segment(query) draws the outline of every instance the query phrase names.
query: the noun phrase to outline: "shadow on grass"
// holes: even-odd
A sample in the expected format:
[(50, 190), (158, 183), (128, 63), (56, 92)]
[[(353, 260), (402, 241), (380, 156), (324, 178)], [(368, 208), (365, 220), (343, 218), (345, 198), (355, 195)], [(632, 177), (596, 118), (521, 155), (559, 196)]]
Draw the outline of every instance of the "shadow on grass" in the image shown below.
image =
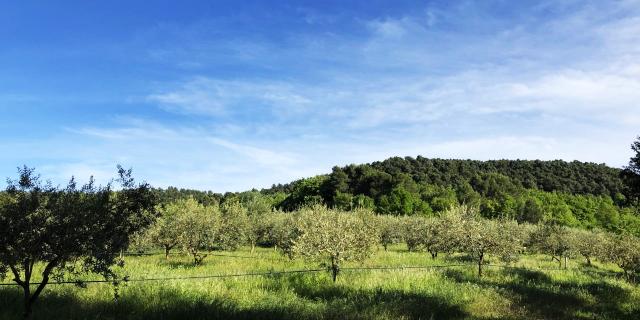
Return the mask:
[(302, 275), (290, 275), (286, 276), (273, 276), (270, 290), (277, 292), (286, 287), (292, 289), (298, 297), (311, 301), (321, 301), (328, 306), (321, 318), (338, 319), (369, 319), (377, 316), (384, 315), (389, 319), (454, 319), (469, 318), (470, 316), (463, 308), (463, 306), (453, 304), (441, 297), (428, 295), (421, 293), (382, 288), (377, 288), (369, 290), (346, 287), (341, 285), (339, 279), (337, 284), (332, 284), (328, 278), (326, 284), (319, 284)]
[(162, 260), (157, 262), (158, 265), (161, 266), (167, 267), (171, 269), (190, 269), (199, 268), (203, 267), (209, 263), (206, 259), (201, 262), (201, 264), (197, 265), (192, 261), (178, 260)]
[[(308, 319), (321, 318), (322, 315), (314, 314), (310, 310), (284, 305), (259, 305), (248, 309), (239, 307), (233, 300), (214, 297), (193, 297), (176, 290), (163, 289), (152, 299), (161, 303), (148, 303), (149, 297), (134, 295), (124, 295), (120, 301), (96, 301), (88, 303), (80, 300), (73, 295), (51, 293), (43, 295), (35, 305), (32, 319), (36, 320), (53, 319), (174, 319), (187, 319), (191, 320), (202, 319)], [(0, 312), (0, 319), (22, 319), (22, 303), (21, 296), (17, 290), (11, 290), (2, 288), (0, 292), (0, 305), (4, 305)]]
[[(601, 278), (592, 278), (592, 281), (585, 283), (555, 281), (546, 274), (540, 271), (514, 268), (500, 271), (503, 275), (510, 276), (512, 280), (505, 282), (496, 277), (486, 277), (480, 278), (473, 274), (451, 269), (443, 272), (446, 277), (460, 283), (473, 283), (485, 287), (491, 287), (499, 289), (527, 314), (526, 318), (567, 319), (640, 319), (640, 302), (632, 303), (631, 293), (626, 289), (607, 283)], [(633, 306), (631, 310), (626, 309), (625, 304)]]
[[(251, 305), (218, 295), (192, 294), (182, 288), (161, 287), (150, 290), (127, 290), (118, 302), (96, 299), (85, 296), (76, 296), (72, 290), (57, 290), (45, 289), (45, 293), (34, 308), (34, 319), (275, 319), (368, 319), (372, 318), (405, 319), (460, 319), (474, 318), (464, 310), (464, 305), (455, 304), (442, 297), (417, 292), (384, 288), (360, 289), (341, 284), (344, 278), (333, 284), (328, 276), (319, 274), (315, 276), (293, 274), (289, 275), (275, 275), (268, 277), (261, 287), (271, 293), (267, 301), (252, 301)], [(469, 283), (482, 287), (496, 289), (507, 299), (512, 301), (514, 309), (513, 319), (640, 319), (640, 312), (629, 291), (598, 279), (592, 279), (581, 283), (557, 281), (540, 271), (517, 269), (491, 270), (481, 279), (471, 270), (448, 269), (441, 272), (450, 282)], [(15, 287), (0, 287), (0, 319), (21, 319), (22, 293)]]
[[(237, 301), (216, 296), (193, 296), (175, 289), (165, 288), (151, 292), (137, 291), (125, 293), (118, 302), (98, 300), (88, 302), (80, 299), (72, 293), (66, 294), (62, 291), (47, 291), (35, 305), (33, 319), (196, 319), (368, 319), (381, 317), (391, 319), (454, 319), (469, 318), (468, 314), (459, 306), (450, 304), (442, 298), (416, 293), (387, 289), (360, 290), (332, 284), (328, 278), (320, 277), (322, 284), (318, 283), (317, 278), (300, 275), (273, 275), (266, 289), (273, 292), (272, 296), (277, 298), (247, 307), (240, 306)], [(0, 319), (21, 319), (21, 293), (15, 288), (0, 288), (0, 305), (7, 306), (0, 309)], [(292, 290), (297, 298), (293, 299), (288, 295)]]
[(476, 262), (472, 256), (466, 254), (454, 255), (448, 254), (446, 255), (442, 255), (444, 260), (448, 262), (459, 264), (460, 263), (465, 263), (472, 264), (476, 263)]

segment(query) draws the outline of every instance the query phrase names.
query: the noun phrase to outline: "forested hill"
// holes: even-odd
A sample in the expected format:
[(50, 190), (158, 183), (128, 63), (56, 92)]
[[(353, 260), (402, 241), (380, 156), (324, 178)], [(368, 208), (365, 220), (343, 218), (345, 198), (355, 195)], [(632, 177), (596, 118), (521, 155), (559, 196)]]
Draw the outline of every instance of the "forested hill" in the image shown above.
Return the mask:
[(604, 165), (584, 162), (511, 160), (481, 161), (394, 157), (380, 162), (342, 167), (334, 167), (331, 173), (302, 179), (283, 185), (275, 185), (268, 189), (226, 194), (172, 188), (156, 190), (161, 202), (166, 203), (183, 197), (192, 197), (204, 204), (222, 203), (235, 198), (251, 210), (267, 210), (276, 209), (291, 211), (306, 205), (318, 203), (339, 209), (350, 210), (360, 207), (369, 208), (380, 214), (434, 216), (457, 205), (464, 204), (478, 207), (482, 215), (488, 218), (502, 217), (530, 223), (547, 222), (576, 227), (592, 228), (596, 227), (614, 231), (628, 231), (640, 235), (640, 219), (638, 207), (632, 206), (625, 196), (626, 190), (620, 175), (622, 170)]
[[(607, 195), (613, 198), (619, 197), (623, 192), (623, 185), (620, 175), (621, 170), (600, 164), (575, 161), (569, 162), (558, 160), (549, 161), (533, 160), (492, 160), (488, 161), (447, 159), (431, 159), (418, 156), (417, 158), (407, 157), (395, 157), (369, 164), (351, 165), (344, 167), (334, 167), (332, 173), (328, 175), (323, 196), (329, 196), (336, 191), (376, 196), (387, 191), (409, 178), (418, 184), (436, 185), (442, 187), (450, 187), (463, 190), (468, 185), (480, 192), (486, 180), (496, 180), (510, 187), (576, 194)], [(283, 185), (275, 185), (264, 191), (268, 193), (276, 191), (289, 193), (307, 178)]]
[(621, 170), (601, 164), (579, 162), (527, 160), (498, 160), (490, 161), (431, 159), (420, 157), (414, 158), (408, 157), (404, 158), (396, 157), (379, 162), (341, 167), (334, 167), (330, 174), (298, 180), (284, 185), (275, 185), (261, 193), (278, 197), (276, 206), (284, 210), (291, 210), (310, 203), (323, 203), (329, 206), (347, 209), (358, 207), (370, 207), (379, 213), (401, 215), (421, 214), (426, 215), (436, 214), (458, 204), (467, 204), (479, 206), (482, 214), (488, 217), (508, 217), (531, 222), (554, 220), (562, 224), (589, 227), (618, 228), (622, 216), (633, 211), (627, 205), (624, 194), (624, 186), (620, 176)]

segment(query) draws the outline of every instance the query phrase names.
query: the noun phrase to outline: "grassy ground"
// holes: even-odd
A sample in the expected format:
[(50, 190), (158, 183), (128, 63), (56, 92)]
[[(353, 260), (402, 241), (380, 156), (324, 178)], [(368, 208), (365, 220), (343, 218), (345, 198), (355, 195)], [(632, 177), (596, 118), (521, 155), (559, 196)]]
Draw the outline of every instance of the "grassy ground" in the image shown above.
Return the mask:
[[(579, 259), (570, 260), (569, 270), (547, 270), (538, 268), (558, 268), (546, 256), (527, 256), (513, 266), (528, 269), (487, 267), (485, 275), (478, 279), (474, 265), (448, 268), (352, 271), (344, 270), (334, 285), (328, 272), (214, 279), (175, 280), (158, 282), (131, 282), (121, 287), (119, 301), (114, 301), (112, 288), (107, 284), (89, 284), (87, 288), (64, 285), (48, 286), (33, 310), (35, 319), (250, 319), (640, 319), (640, 288), (613, 275), (585, 271), (615, 270), (613, 266), (601, 265), (587, 270)], [(206, 257), (203, 266), (193, 267), (188, 256), (175, 255), (167, 262), (162, 255), (127, 257), (126, 273), (133, 279), (189, 276), (318, 268), (318, 264), (288, 260), (271, 249), (263, 248), (251, 254), (248, 249)], [(408, 253), (403, 246), (394, 246), (387, 252), (381, 251), (363, 264), (352, 264), (348, 267), (375, 266), (423, 266), (468, 263), (462, 256), (440, 257), (434, 261), (423, 253)], [(19, 319), (21, 312), (21, 293), (16, 287), (0, 287), (0, 319)]]

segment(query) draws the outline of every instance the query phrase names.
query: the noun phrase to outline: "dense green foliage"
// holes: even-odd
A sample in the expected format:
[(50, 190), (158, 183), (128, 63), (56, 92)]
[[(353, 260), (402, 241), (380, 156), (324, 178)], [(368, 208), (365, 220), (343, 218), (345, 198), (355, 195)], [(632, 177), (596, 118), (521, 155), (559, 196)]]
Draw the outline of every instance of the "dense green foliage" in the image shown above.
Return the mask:
[(350, 210), (361, 207), (374, 209), (377, 213), (403, 216), (408, 215), (437, 216), (455, 206), (463, 204), (479, 207), (481, 215), (487, 218), (505, 218), (532, 223), (544, 222), (589, 229), (597, 228), (640, 235), (640, 221), (635, 204), (631, 199), (632, 194), (621, 178), (621, 170), (599, 164), (576, 162), (507, 160), (487, 161), (428, 159), (407, 157), (390, 159), (370, 164), (334, 167), (331, 174), (299, 180), (287, 185), (278, 185), (261, 192), (269, 196), (287, 194), (281, 202), (274, 202), (275, 207), (290, 211), (308, 205), (320, 203), (343, 210)]
[(368, 164), (334, 167), (330, 174), (301, 179), (285, 185), (275, 185), (269, 189), (224, 194), (172, 188), (155, 190), (162, 203), (191, 197), (205, 205), (219, 204), (231, 199), (239, 201), (251, 211), (267, 212), (273, 208), (289, 211), (316, 204), (321, 204), (341, 210), (353, 210), (357, 208), (373, 209), (376, 213), (403, 216), (408, 215), (437, 216), (453, 207), (464, 204), (479, 207), (482, 217), (515, 219), (520, 222), (538, 223), (542, 222), (589, 229), (597, 228), (640, 235), (639, 197), (640, 193), (640, 138), (631, 147), (636, 153), (624, 170), (609, 167), (603, 164), (560, 161), (499, 160), (491, 161), (431, 159), (421, 157), (391, 158), (384, 161)]
[(631, 202), (635, 203), (636, 206), (640, 206), (640, 135), (635, 142), (630, 146), (635, 153), (630, 160), (628, 166), (623, 170), (622, 175), (626, 188), (625, 192)]
[[(375, 215), (372, 210), (359, 208), (352, 211), (328, 208), (318, 204), (304, 207), (291, 213), (273, 212), (252, 213), (241, 203), (233, 198), (219, 206), (204, 206), (191, 198), (165, 205), (162, 215), (146, 234), (149, 242), (166, 250), (166, 243), (156, 241), (177, 235), (175, 244), (181, 244), (187, 253), (193, 256), (195, 264), (201, 263), (204, 256), (201, 252), (208, 250), (234, 250), (243, 245), (273, 246), (291, 259), (301, 257), (318, 261), (332, 271), (335, 280), (344, 261), (362, 261), (371, 255), (373, 247), (378, 244), (386, 249), (391, 245), (401, 242), (406, 243), (408, 251), (427, 251), (434, 260), (441, 253), (465, 253), (475, 262), (481, 276), (485, 260), (490, 255), (508, 263), (517, 261), (524, 252), (548, 255), (562, 266), (563, 258), (566, 267), (567, 259), (582, 255), (590, 265), (593, 259), (614, 262), (630, 276), (635, 277), (640, 266), (640, 251), (632, 251), (640, 242), (639, 237), (595, 230), (589, 231), (565, 226), (553, 220), (534, 225), (506, 218), (490, 219), (481, 216), (477, 207), (465, 205), (456, 205), (434, 218), (421, 215), (398, 216), (390, 215)], [(158, 226), (166, 225), (167, 217), (177, 221), (173, 229), (167, 228), (165, 236), (159, 235)]]
[[(191, 263), (185, 263), (179, 255), (164, 259), (153, 267), (147, 267), (147, 271), (167, 266), (171, 270), (163, 273), (172, 276), (185, 270), (193, 269), (195, 273), (206, 265), (205, 256), (220, 257), (221, 253), (211, 254), (211, 250), (235, 251), (246, 245), (271, 246), (283, 254), (287, 265), (317, 268), (318, 264), (328, 268), (335, 283), (339, 272), (355, 271), (349, 268), (370, 264), (373, 259), (384, 265), (390, 262), (376, 258), (375, 246), (393, 247), (404, 241), (411, 257), (411, 250), (423, 258), (413, 261), (423, 265), (426, 261), (444, 262), (465, 268), (473, 262), (477, 271), (476, 278), (467, 271), (464, 276), (454, 270), (447, 269), (430, 281), (454, 281), (451, 288), (459, 287), (463, 283), (482, 283), (487, 289), (502, 291), (501, 286), (517, 286), (528, 290), (532, 280), (508, 277), (504, 280), (491, 267), (498, 265), (513, 267), (522, 261), (540, 260), (539, 254), (548, 255), (560, 262), (564, 260), (566, 270), (568, 260), (584, 256), (595, 272), (623, 271), (625, 279), (623, 286), (631, 286), (640, 274), (640, 239), (631, 235), (571, 228), (550, 220), (543, 224), (533, 225), (525, 223), (520, 224), (504, 215), (488, 219), (480, 215), (478, 206), (454, 205), (434, 216), (417, 215), (398, 216), (385, 214), (375, 215), (371, 209), (355, 208), (351, 211), (329, 208), (316, 204), (288, 213), (269, 210), (268, 197), (254, 192), (224, 197), (221, 204), (204, 205), (190, 197), (158, 205), (161, 215), (145, 233), (140, 233), (146, 250), (166, 249), (164, 243), (168, 238), (175, 237), (177, 246), (190, 255)], [(614, 318), (632, 315), (627, 307), (617, 306), (611, 312), (618, 312)], [(433, 305), (432, 314), (448, 315), (441, 305)], [(568, 306), (561, 304), (544, 314), (549, 317)], [(193, 286), (173, 297), (171, 301), (192, 293)], [(491, 301), (492, 307), (499, 306), (506, 298), (502, 296)], [(344, 280), (337, 285), (352, 285), (353, 273)], [(210, 316), (200, 305), (192, 305), (183, 310), (196, 309)], [(371, 317), (388, 318), (386, 313), (380, 314), (373, 312)], [(388, 287), (375, 280), (375, 290)], [(313, 282), (316, 288), (327, 287), (328, 283)], [(218, 264), (216, 270), (227, 270), (228, 266)], [(256, 261), (246, 259), (245, 266), (254, 265)], [(279, 317), (293, 317), (289, 312), (280, 313)], [(588, 284), (602, 290), (602, 283)], [(509, 310), (524, 302), (514, 301)], [(601, 309), (603, 303), (599, 299), (595, 306)], [(254, 301), (255, 295), (249, 295), (246, 301)], [(167, 315), (160, 311), (157, 316), (163, 318)], [(432, 259), (425, 259), (427, 255), (420, 252), (428, 252)], [(155, 277), (146, 273), (138, 277)], [(391, 276), (392, 281), (405, 281)], [(230, 272), (247, 269), (236, 265), (239, 269)], [(572, 274), (583, 274), (578, 269)], [(599, 311), (589, 311), (600, 316)], [(145, 308), (147, 315), (153, 313)], [(529, 307), (525, 302), (523, 310)], [(592, 247), (587, 243), (598, 244)], [(558, 285), (550, 283), (551, 288)], [(226, 296), (234, 293), (227, 291)]]
[[(149, 225), (155, 218), (154, 206), (155, 200), (147, 184), (136, 185), (131, 177), (131, 170), (125, 170), (119, 167), (119, 189), (116, 193), (109, 184), (105, 186), (96, 186), (92, 179), (85, 185), (78, 187), (73, 177), (64, 188), (55, 187), (47, 183), (43, 183), (33, 169), (25, 167), (19, 169), (19, 179), (9, 181), (8, 186), (0, 207), (0, 279), (10, 272), (15, 282), (22, 288), (25, 318), (29, 316), (32, 306), (52, 277), (60, 280), (64, 276), (78, 276), (88, 273), (97, 273), (115, 282), (118, 278), (111, 267), (122, 264), (118, 254), (128, 247), (132, 235)], [(40, 277), (38, 284), (33, 280), (39, 271)], [(40, 270), (34, 269), (37, 263), (45, 266)]]

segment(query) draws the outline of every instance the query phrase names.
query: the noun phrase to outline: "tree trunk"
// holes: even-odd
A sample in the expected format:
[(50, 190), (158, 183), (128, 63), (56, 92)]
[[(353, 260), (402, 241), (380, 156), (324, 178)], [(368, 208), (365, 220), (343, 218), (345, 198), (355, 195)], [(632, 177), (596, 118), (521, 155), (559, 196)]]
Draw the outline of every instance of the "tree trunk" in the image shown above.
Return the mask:
[(35, 302), (44, 288), (48, 283), (50, 274), (57, 265), (59, 259), (54, 259), (47, 264), (42, 273), (42, 280), (32, 295), (30, 288), (30, 283), (34, 262), (25, 262), (23, 268), (24, 268), (25, 276), (24, 280), (20, 280), (20, 274), (15, 266), (10, 266), (11, 270), (14, 275), (14, 281), (23, 288), (24, 307), (24, 311), (23, 315), (24, 319), (30, 319), (32, 312), (32, 307)]
[(431, 253), (431, 257), (433, 260), (437, 258), (438, 253), (436, 252), (429, 252)]
[(481, 253), (478, 260), (478, 276), (481, 277), (482, 277), (482, 265), (484, 257), (484, 255), (485, 254)]
[(592, 264), (590, 257), (586, 257), (587, 265), (589, 266), (593, 265)]
[(567, 263), (568, 259), (567, 256), (564, 256), (564, 268), (566, 271), (567, 267)]
[(388, 248), (386, 247), (388, 247), (387, 244), (383, 244), (384, 251), (386, 252)]
[(255, 243), (252, 242), (251, 246), (251, 250), (250, 253), (253, 254), (254, 254), (255, 248)]
[(38, 286), (36, 290), (33, 294), (29, 294), (30, 290), (28, 287), (29, 286), (27, 283), (27, 288), (25, 290), (25, 302), (24, 319), (29, 319), (32, 313), (32, 307), (35, 302), (46, 285), (48, 284), (49, 278), (48, 274), (44, 275), (42, 282), (38, 285)]
[(169, 253), (171, 249), (171, 247), (166, 245), (165, 246), (165, 260), (168, 260), (169, 258)]
[(32, 304), (29, 283), (23, 283), (22, 287), (23, 289), (24, 308), (23, 313), (23, 318), (25, 319), (29, 319), (31, 315), (32, 311)]
[(552, 256), (552, 261), (555, 260), (559, 263), (559, 268), (562, 268), (562, 260), (560, 259), (561, 257)]
[(337, 276), (339, 272), (339, 268), (338, 267), (334, 265), (333, 267), (332, 265), (332, 277), (334, 284), (337, 280)]
[(331, 267), (332, 277), (334, 283), (336, 282), (339, 271), (339, 266), (337, 263), (335, 258), (332, 258), (332, 263)]

